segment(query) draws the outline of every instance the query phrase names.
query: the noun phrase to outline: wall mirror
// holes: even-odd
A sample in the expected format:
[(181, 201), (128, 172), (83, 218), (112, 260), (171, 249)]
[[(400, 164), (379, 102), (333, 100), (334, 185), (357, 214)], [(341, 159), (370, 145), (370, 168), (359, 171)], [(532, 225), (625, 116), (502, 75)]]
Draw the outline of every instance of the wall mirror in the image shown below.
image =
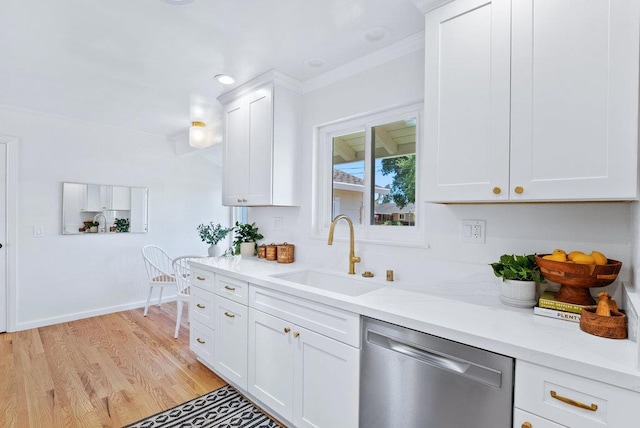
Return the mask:
[(62, 220), (62, 234), (127, 233), (146, 233), (148, 228), (148, 189), (140, 187), (129, 187), (123, 186), (64, 182), (63, 187)]

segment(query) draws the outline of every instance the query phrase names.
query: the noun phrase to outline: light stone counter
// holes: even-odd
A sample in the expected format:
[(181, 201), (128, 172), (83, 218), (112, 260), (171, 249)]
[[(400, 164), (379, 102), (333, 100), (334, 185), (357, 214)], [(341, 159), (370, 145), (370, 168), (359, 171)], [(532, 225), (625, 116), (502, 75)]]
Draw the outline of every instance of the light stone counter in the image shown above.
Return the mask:
[(628, 305), (635, 305), (630, 314), (630, 333), (634, 339), (618, 340), (601, 338), (581, 331), (577, 323), (535, 316), (532, 309), (513, 308), (500, 303), (498, 283), (488, 267), (455, 263), (430, 261), (424, 282), (419, 283), (402, 281), (386, 282), (382, 271), (370, 279), (339, 273), (345, 277), (382, 285), (378, 290), (353, 297), (291, 282), (271, 276), (311, 268), (297, 263), (283, 264), (257, 259), (236, 257), (204, 258), (193, 261), (194, 267), (209, 270), (247, 281), (254, 284), (445, 338), (516, 358), (632, 390), (640, 393), (640, 374), (637, 327), (638, 296), (632, 293), (625, 294), (623, 300)]

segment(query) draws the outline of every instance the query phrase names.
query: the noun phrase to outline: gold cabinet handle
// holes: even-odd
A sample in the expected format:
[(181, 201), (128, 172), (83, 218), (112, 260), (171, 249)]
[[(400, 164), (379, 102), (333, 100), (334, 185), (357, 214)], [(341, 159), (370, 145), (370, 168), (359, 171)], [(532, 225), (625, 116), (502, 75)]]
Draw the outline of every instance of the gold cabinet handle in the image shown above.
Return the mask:
[(195, 305), (197, 306), (197, 308), (201, 309), (205, 309), (205, 306), (199, 303)]
[(524, 422), (521, 426), (521, 428), (533, 428), (533, 427), (531, 423), (527, 421), (528, 422)]
[(289, 327), (285, 327), (284, 329), (284, 333), (289, 333), (291, 329)]
[(205, 277), (197, 276), (196, 275), (196, 279), (200, 281), (204, 281), (206, 279)]
[(224, 312), (224, 315), (229, 318), (233, 318), (236, 316), (233, 314), (228, 312)]
[(493, 191), (493, 193), (497, 195), (501, 193), (501, 188), (496, 186), (497, 187), (494, 187), (492, 191)]
[(233, 287), (231, 287), (227, 285), (226, 284), (224, 288), (229, 291), (234, 291), (237, 290)]
[(597, 404), (592, 403), (591, 406), (572, 399), (558, 395), (555, 391), (551, 390), (550, 393), (551, 397), (558, 400), (573, 406), (583, 409), (592, 411), (596, 411), (598, 408)]
[(517, 194), (522, 194), (524, 192), (524, 188), (521, 186), (517, 186), (514, 188), (514, 192)]
[(298, 338), (300, 335), (300, 333), (298, 332), (294, 332), (293, 335), (294, 338)]
[(197, 342), (201, 344), (205, 344), (205, 341), (200, 338), (195, 339), (197, 340)]

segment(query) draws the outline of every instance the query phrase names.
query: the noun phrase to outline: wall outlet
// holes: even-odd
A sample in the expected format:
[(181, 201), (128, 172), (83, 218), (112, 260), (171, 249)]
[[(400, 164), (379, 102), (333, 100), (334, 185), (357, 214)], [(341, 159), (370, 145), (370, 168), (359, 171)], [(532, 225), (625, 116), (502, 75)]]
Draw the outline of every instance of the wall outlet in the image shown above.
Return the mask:
[(33, 229), (33, 237), (40, 238), (44, 237), (44, 226), (34, 226)]
[(486, 220), (461, 220), (460, 225), (460, 242), (469, 243), (485, 243), (485, 238)]

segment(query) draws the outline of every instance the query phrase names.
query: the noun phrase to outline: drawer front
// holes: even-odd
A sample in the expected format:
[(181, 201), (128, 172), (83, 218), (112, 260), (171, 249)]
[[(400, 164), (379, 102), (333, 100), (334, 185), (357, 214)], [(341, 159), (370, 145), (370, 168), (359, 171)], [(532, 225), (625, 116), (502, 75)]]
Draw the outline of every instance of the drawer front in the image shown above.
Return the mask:
[(190, 325), (190, 348), (198, 357), (213, 367), (214, 365), (214, 353), (215, 349), (214, 344), (214, 330), (197, 321), (192, 321)]
[(215, 311), (214, 302), (214, 296), (213, 292), (203, 290), (197, 287), (192, 287), (191, 292), (191, 301), (189, 309), (192, 321), (197, 321), (211, 328), (214, 328)]
[(249, 287), (247, 282), (217, 274), (215, 281), (215, 293), (228, 299), (244, 305), (248, 305), (248, 289)]
[(214, 291), (215, 275), (214, 273), (201, 269), (191, 267), (191, 279), (190, 281), (193, 286), (207, 290), (212, 292)]
[(259, 310), (339, 341), (355, 347), (360, 348), (360, 315), (286, 294), (252, 285), (249, 286), (249, 306)]
[(607, 384), (564, 372), (518, 360), (516, 364), (515, 399), (515, 406), (519, 408), (562, 425), (584, 428), (623, 427), (634, 417), (633, 412), (640, 407), (640, 393), (620, 388)]
[(567, 428), (566, 426), (557, 424), (553, 422), (517, 408), (514, 408), (514, 421), (513, 428)]

